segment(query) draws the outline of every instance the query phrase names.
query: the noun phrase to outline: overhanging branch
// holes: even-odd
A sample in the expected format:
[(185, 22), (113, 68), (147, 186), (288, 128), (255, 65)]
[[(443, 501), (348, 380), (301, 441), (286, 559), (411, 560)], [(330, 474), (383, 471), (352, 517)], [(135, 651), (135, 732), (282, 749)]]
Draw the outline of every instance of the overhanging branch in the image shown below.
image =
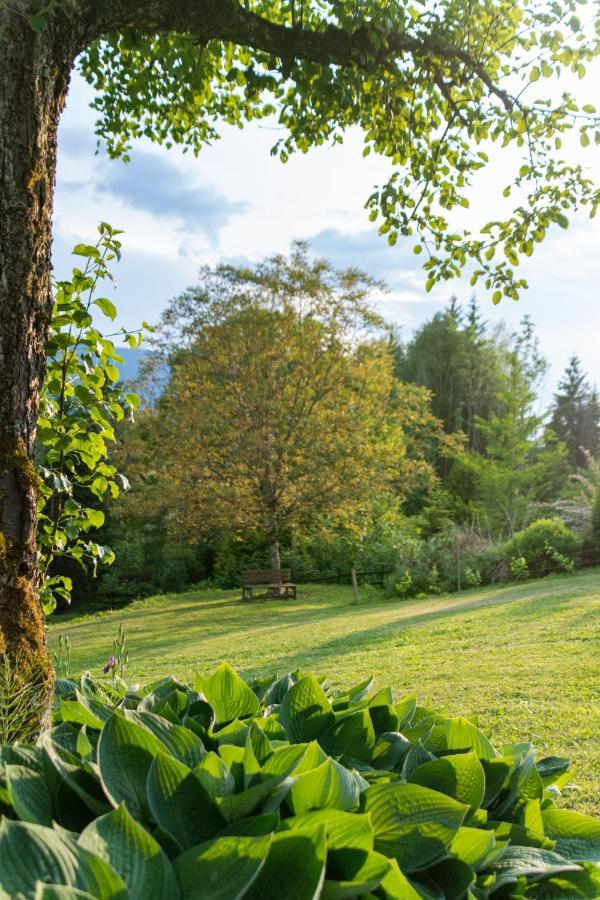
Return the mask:
[(270, 54), (286, 61), (305, 61), (323, 65), (354, 66), (366, 70), (375, 70), (408, 54), (419, 60), (431, 59), (462, 62), (467, 69), (484, 84), (489, 93), (499, 99), (508, 112), (514, 107), (514, 99), (494, 82), (482, 64), (463, 48), (433, 35), (419, 38), (405, 32), (377, 29), (380, 45), (379, 49), (374, 50), (371, 38), (376, 27), (373, 23), (366, 23), (350, 33), (329, 24), (321, 30), (275, 23), (244, 8), (235, 0), (87, 0), (84, 13), (87, 26), (82, 37), (86, 46), (108, 33), (132, 29), (148, 33), (176, 33), (194, 35), (202, 44), (212, 39), (226, 41)]

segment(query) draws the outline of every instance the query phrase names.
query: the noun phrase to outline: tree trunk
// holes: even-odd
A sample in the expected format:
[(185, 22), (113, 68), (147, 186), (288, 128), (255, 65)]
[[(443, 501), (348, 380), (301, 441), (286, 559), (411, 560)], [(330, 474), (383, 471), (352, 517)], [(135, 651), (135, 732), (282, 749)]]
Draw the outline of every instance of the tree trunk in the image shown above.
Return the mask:
[(277, 527), (275, 526), (269, 530), (269, 546), (271, 561), (271, 565), (273, 569), (281, 569), (280, 550)]
[(0, 205), (0, 651), (26, 679), (36, 678), (44, 689), (51, 687), (52, 675), (47, 651), (43, 615), (39, 604), (35, 538), (37, 479), (33, 463), (40, 387), (44, 378), (45, 347), (52, 310), (51, 287), (51, 220), (56, 161), (57, 124), (63, 106), (74, 57), (63, 20), (56, 16), (43, 34), (33, 32), (25, 15), (0, 4)]

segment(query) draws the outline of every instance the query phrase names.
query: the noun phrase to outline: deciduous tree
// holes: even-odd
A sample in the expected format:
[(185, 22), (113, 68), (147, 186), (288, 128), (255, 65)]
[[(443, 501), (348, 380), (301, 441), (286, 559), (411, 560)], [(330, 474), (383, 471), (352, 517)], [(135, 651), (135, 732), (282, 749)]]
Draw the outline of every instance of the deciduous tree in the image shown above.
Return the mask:
[(397, 498), (428, 468), (422, 454), (408, 452), (417, 444), (419, 431), (424, 445), (432, 420), (425, 395), (416, 388), (395, 385), (393, 359), (381, 322), (367, 305), (374, 283), (353, 269), (338, 273), (323, 261), (311, 261), (302, 245), (297, 245), (289, 258), (273, 257), (252, 270), (226, 265), (204, 270), (200, 284), (172, 302), (163, 319), (164, 346), (156, 364), (166, 359), (171, 369), (168, 384), (155, 412), (154, 464), (158, 494), (175, 531), (188, 540), (219, 531), (261, 531), (267, 538), (273, 567), (280, 568), (280, 532), (322, 514), (334, 519), (386, 495)]

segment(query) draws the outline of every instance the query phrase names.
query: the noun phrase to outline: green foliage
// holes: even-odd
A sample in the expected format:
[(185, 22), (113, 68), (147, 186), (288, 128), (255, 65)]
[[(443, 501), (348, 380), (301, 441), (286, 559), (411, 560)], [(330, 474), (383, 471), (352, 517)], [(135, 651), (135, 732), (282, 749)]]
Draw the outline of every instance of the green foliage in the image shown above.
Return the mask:
[[(108, 298), (97, 296), (98, 284), (111, 279), (110, 262), (120, 258), (119, 232), (102, 222), (97, 245), (77, 244), (72, 253), (85, 260), (85, 268), (74, 267), (70, 281), (56, 281), (53, 317), (47, 347), (46, 377), (41, 394), (36, 453), (40, 481), (37, 542), (41, 583), (40, 597), (46, 613), (53, 612), (58, 598), (70, 601), (72, 578), (56, 573), (54, 563), (65, 559), (74, 560), (95, 572), (99, 563), (110, 563), (115, 559), (112, 550), (94, 541), (89, 534), (103, 525), (105, 517), (101, 505), (128, 487), (128, 481), (109, 460), (109, 445), (116, 441), (116, 426), (127, 416), (131, 417), (139, 402), (136, 393), (126, 393), (118, 383), (120, 357), (112, 340), (102, 334), (94, 324), (93, 313), (98, 311), (111, 320), (116, 318), (116, 308)], [(139, 345), (141, 336), (121, 331), (120, 335), (132, 348)]]
[(552, 519), (539, 519), (522, 531), (515, 533), (512, 539), (503, 546), (503, 553), (507, 559), (524, 561), (518, 563), (521, 571), (526, 572), (534, 578), (557, 572), (572, 571), (581, 549), (581, 539), (559, 518)]
[(408, 900), (434, 896), (488, 898), (517, 887), (528, 896), (565, 897), (599, 894), (600, 820), (556, 808), (555, 800), (569, 762), (555, 757), (535, 760), (533, 747), (525, 742), (496, 749), (475, 723), (419, 706), (412, 696), (394, 703), (390, 691), (372, 692), (372, 679), (345, 691), (330, 691), (325, 683), (299, 670), (278, 678), (260, 678), (247, 684), (224, 662), (210, 677), (198, 676), (191, 687), (168, 676), (140, 691), (83, 679), (61, 682), (54, 706), (54, 725), (33, 745), (4, 745), (0, 750), (0, 801), (4, 814), (0, 828), (0, 890), (7, 896), (84, 896), (101, 898), (220, 898), (315, 898), (374, 897)]
[[(96, 88), (97, 133), (105, 139), (110, 155), (126, 157), (133, 140), (143, 135), (167, 146), (180, 144), (196, 153), (219, 136), (219, 122), (240, 127), (247, 121), (274, 117), (281, 133), (271, 151), (285, 163), (292, 152), (341, 141), (347, 129), (359, 127), (364, 135), (364, 155), (377, 154), (392, 164), (389, 179), (367, 199), (370, 217), (391, 245), (406, 237), (418, 255), (424, 250), (427, 289), (472, 267), (471, 284), (482, 281), (496, 303), (504, 296), (515, 299), (527, 282), (514, 271), (523, 256), (530, 256), (552, 226), (567, 228), (569, 213), (583, 206), (596, 215), (598, 192), (583, 166), (560, 158), (563, 135), (576, 128), (583, 148), (600, 139), (600, 123), (594, 105), (581, 105), (559, 84), (556, 98), (547, 99), (538, 82), (570, 72), (582, 79), (599, 50), (595, 21), (577, 0), (549, 4), (542, 0), (524, 3), (481, 1), (475, 7), (462, 0), (436, 8), (390, 0), (370, 0), (357, 6), (354, 0), (305, 0), (301, 3), (255, 0), (246, 4), (221, 4), (207, 16), (204, 6), (185, 7), (174, 18), (168, 4), (122, 18), (105, 14), (99, 40), (89, 46), (80, 63), (84, 75)], [(514, 149), (515, 169), (507, 185), (500, 185), (498, 201), (509, 207), (476, 230), (457, 228), (450, 213), (469, 207), (469, 188), (475, 175), (496, 158), (488, 153), (489, 146)]]
[(578, 357), (574, 355), (570, 360), (553, 400), (551, 426), (557, 435), (565, 444), (568, 450), (570, 466), (574, 469), (585, 467), (590, 456), (595, 459), (600, 448), (600, 403), (596, 389), (589, 384)]

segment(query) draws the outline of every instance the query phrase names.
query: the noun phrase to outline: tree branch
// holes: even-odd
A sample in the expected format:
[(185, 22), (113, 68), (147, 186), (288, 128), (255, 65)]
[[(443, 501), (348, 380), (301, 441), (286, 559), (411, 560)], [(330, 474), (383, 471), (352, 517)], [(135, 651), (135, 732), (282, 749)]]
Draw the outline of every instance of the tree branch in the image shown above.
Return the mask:
[[(85, 24), (83, 36), (84, 47), (110, 32), (133, 29), (148, 33), (175, 33), (195, 35), (202, 45), (212, 39), (230, 42), (270, 54), (289, 62), (296, 60), (343, 67), (354, 65), (363, 70), (376, 70), (383, 65), (409, 54), (421, 60), (432, 59), (461, 61), (473, 75), (480, 79), (490, 93), (499, 99), (508, 112), (514, 107), (514, 99), (494, 82), (482, 63), (461, 47), (433, 35), (420, 38), (400, 31), (386, 31), (369, 21), (350, 33), (332, 25), (326, 25), (320, 30), (275, 23), (244, 8), (235, 0), (83, 0)], [(381, 46), (375, 51), (371, 39), (375, 32)]]

